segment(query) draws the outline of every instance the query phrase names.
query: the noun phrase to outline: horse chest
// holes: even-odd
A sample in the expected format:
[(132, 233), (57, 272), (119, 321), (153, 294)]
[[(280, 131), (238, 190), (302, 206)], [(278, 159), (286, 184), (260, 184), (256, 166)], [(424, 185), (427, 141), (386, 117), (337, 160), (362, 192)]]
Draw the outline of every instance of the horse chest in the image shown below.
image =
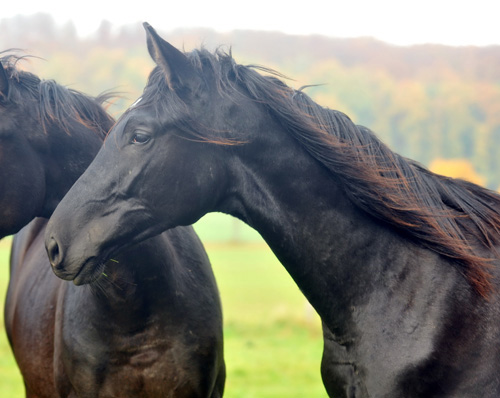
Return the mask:
[[(124, 396), (145, 397), (149, 398), (167, 396), (167, 392), (177, 389), (179, 383), (185, 383), (185, 380), (181, 382), (183, 371), (178, 365), (184, 361), (182, 357), (183, 350), (181, 342), (164, 339), (169, 334), (160, 328), (154, 327), (134, 333), (120, 333), (102, 329), (91, 331), (82, 335), (78, 336), (67, 344), (67, 356), (71, 365), (66, 368), (71, 369), (71, 377), (76, 390), (86, 391), (93, 390), (98, 397), (120, 397)], [(176, 372), (171, 371), (176, 368)]]

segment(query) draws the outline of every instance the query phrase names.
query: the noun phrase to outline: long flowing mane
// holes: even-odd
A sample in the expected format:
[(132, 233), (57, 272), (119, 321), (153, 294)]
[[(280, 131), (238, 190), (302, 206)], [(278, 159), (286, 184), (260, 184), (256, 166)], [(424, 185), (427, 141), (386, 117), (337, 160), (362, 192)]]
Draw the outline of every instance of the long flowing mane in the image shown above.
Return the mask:
[[(379, 140), (368, 128), (356, 125), (343, 113), (322, 107), (301, 91), (290, 88), (282, 80), (283, 76), (269, 69), (256, 66), (245, 66), (236, 64), (231, 55), (220, 51), (213, 53), (203, 50), (196, 50), (187, 54), (193, 65), (197, 67), (207, 83), (215, 85), (221, 95), (232, 96), (244, 95), (266, 107), (274, 117), (309, 153), (342, 181), (345, 191), (354, 204), (371, 216), (393, 227), (407, 237), (451, 260), (461, 271), (480, 295), (486, 298), (492, 287), (490, 270), (492, 261), (499, 256), (494, 247), (500, 243), (500, 195), (471, 183), (434, 174), (416, 162), (405, 158), (395, 153)], [(156, 68), (151, 74), (142, 99), (141, 106), (154, 106), (159, 114), (167, 108), (185, 116), (179, 117), (181, 128), (197, 138), (213, 143), (228, 144), (227, 137), (214, 137), (212, 132), (197, 125), (193, 128), (189, 112), (168, 89), (160, 70)]]
[(115, 95), (111, 93), (104, 93), (96, 97), (92, 97), (76, 90), (67, 88), (57, 83), (53, 80), (43, 80), (31, 73), (17, 67), (18, 62), (29, 57), (3, 53), (0, 59), (9, 81), (9, 91), (7, 100), (16, 103), (21, 103), (29, 99), (34, 101), (37, 105), (37, 117), (44, 132), (48, 131), (50, 125), (58, 124), (66, 133), (71, 134), (72, 124), (79, 123), (90, 129), (104, 139), (108, 131), (114, 123), (114, 119), (106, 112), (102, 105)]

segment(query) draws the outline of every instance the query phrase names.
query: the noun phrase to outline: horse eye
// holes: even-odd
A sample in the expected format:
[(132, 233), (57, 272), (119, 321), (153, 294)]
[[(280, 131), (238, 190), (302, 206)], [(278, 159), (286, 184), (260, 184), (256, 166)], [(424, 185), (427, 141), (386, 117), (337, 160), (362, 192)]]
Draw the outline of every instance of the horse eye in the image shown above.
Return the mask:
[(132, 136), (131, 142), (134, 144), (145, 144), (150, 141), (150, 137), (149, 135), (142, 132), (136, 131)]

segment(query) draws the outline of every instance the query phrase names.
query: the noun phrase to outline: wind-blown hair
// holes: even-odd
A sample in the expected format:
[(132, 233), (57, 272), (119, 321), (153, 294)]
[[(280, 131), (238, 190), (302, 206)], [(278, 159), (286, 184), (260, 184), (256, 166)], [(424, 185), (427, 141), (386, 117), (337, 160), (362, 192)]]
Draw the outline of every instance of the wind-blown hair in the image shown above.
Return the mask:
[(76, 90), (67, 88), (57, 83), (53, 80), (43, 80), (31, 73), (18, 68), (17, 63), (29, 56), (18, 56), (4, 53), (0, 60), (9, 81), (9, 87), (8, 96), (4, 100), (19, 104), (28, 100), (33, 100), (37, 105), (37, 119), (41, 124), (43, 131), (47, 132), (51, 123), (60, 126), (66, 133), (71, 134), (72, 126), (75, 122), (81, 124), (95, 132), (101, 139), (105, 138), (108, 131), (114, 123), (114, 119), (106, 112), (102, 105), (115, 95), (111, 93), (104, 93), (96, 97), (92, 97)]
[[(316, 159), (342, 182), (344, 190), (353, 203), (369, 215), (391, 226), (410, 239), (447, 258), (463, 273), (478, 293), (486, 298), (492, 287), (489, 269), (493, 260), (499, 259), (495, 248), (500, 242), (500, 195), (471, 183), (434, 174), (416, 162), (405, 158), (395, 153), (384, 144), (367, 128), (355, 125), (345, 114), (322, 107), (301, 91), (290, 88), (282, 81), (283, 75), (262, 67), (237, 65), (230, 54), (219, 51), (212, 53), (205, 50), (196, 50), (186, 54), (208, 87), (215, 87), (219, 94), (234, 98), (243, 95), (265, 107), (273, 116), (303, 147), (310, 155)], [(190, 116), (188, 107), (175, 92), (170, 91), (161, 70), (157, 66), (151, 74), (139, 106), (154, 106), (158, 114), (168, 112), (177, 116), (178, 126), (190, 135), (212, 143), (225, 144), (229, 142), (237, 143), (241, 137), (214, 137), (213, 132), (196, 123)], [(486, 248), (490, 256), (484, 255)]]

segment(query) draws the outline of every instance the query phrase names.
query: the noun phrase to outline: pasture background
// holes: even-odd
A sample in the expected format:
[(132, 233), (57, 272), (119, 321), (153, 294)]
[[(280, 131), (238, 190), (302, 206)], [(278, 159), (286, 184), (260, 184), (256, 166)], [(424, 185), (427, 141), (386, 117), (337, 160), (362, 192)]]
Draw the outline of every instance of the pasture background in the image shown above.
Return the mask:
[[(289, 276), (257, 233), (231, 217), (219, 214), (208, 214), (194, 226), (204, 242), (213, 266), (222, 298), (224, 313), (224, 338), (227, 375), (225, 396), (237, 398), (280, 398), (327, 397), (320, 379), (320, 365), (322, 350), (322, 337), (319, 319)], [(2, 313), (0, 331), (0, 398), (24, 398), (24, 388), (5, 335)], [(2, 309), (8, 282), (8, 260), (11, 238), (0, 240), (0, 304)]]

